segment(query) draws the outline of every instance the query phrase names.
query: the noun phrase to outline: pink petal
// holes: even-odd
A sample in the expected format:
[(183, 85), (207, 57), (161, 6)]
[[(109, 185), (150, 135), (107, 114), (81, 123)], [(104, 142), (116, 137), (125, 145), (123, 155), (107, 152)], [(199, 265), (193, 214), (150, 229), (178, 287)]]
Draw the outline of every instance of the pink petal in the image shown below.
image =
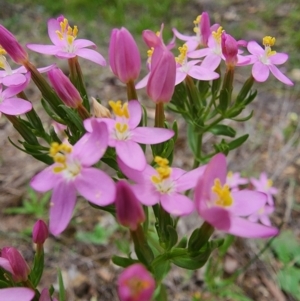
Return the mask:
[(179, 33), (177, 29), (175, 28), (172, 29), (172, 30), (174, 34), (177, 38), (181, 40), (186, 41), (190, 40), (190, 39), (194, 37), (191, 36), (184, 35), (180, 33)]
[(63, 48), (59, 50), (55, 53), (55, 55), (56, 57), (62, 59), (68, 59), (73, 58), (77, 56), (77, 53), (71, 52), (73, 53), (69, 52), (66, 52)]
[(102, 66), (106, 66), (106, 61), (102, 55), (94, 50), (90, 49), (80, 49), (76, 51), (76, 55), (94, 62), (94, 63), (98, 64)]
[(8, 98), (10, 99), (6, 99), (1, 103), (0, 104), (0, 112), (10, 115), (18, 115), (23, 114), (31, 110), (32, 108), (32, 104), (28, 101), (18, 98)]
[(25, 75), (26, 81), (19, 85), (16, 85), (10, 86), (2, 92), (2, 99), (10, 98), (16, 95), (24, 90), (29, 83), (31, 78), (31, 76), (30, 72), (27, 72)]
[[(186, 172), (185, 170), (178, 168), (176, 168), (172, 167), (171, 178), (173, 181), (177, 181), (180, 177), (184, 175)], [(177, 184), (176, 182), (176, 186), (177, 188)]]
[(105, 152), (107, 148), (108, 142), (108, 132), (106, 124), (104, 122), (100, 122), (100, 123), (93, 119), (94, 124), (93, 125), (93, 133), (86, 133), (74, 146), (72, 155), (78, 158), (82, 164), (86, 166), (90, 166), (98, 162)]
[(77, 176), (74, 182), (74, 184), (79, 193), (89, 201), (97, 205), (104, 206), (108, 205), (114, 202), (116, 190), (114, 182), (107, 174), (100, 170), (95, 168), (82, 168), (80, 175)]
[(146, 87), (147, 85), (150, 74), (149, 72), (142, 80), (137, 83), (135, 87), (136, 89), (140, 89)]
[(272, 64), (279, 65), (285, 63), (288, 59), (288, 55), (284, 53), (276, 53), (276, 54), (269, 57), (269, 61), (270, 60)]
[(31, 44), (26, 44), (27, 48), (33, 51), (44, 54), (53, 55), (54, 55), (61, 50), (61, 47), (54, 45), (49, 45)]
[(229, 228), (231, 220), (230, 219), (230, 215), (228, 211), (222, 208), (217, 207), (213, 207), (211, 208), (200, 211), (202, 212), (198, 214), (207, 222), (211, 225), (219, 230), (227, 232)]
[(250, 41), (247, 46), (248, 51), (252, 54), (257, 55), (257, 56), (262, 55), (264, 54), (264, 50), (258, 43), (254, 41)]
[(182, 216), (190, 214), (194, 209), (194, 204), (189, 198), (184, 195), (174, 193), (174, 194), (170, 195), (166, 194), (162, 194), (160, 198), (161, 200), (161, 204), (164, 209), (171, 214), (177, 216)]
[(210, 54), (211, 53), (211, 49), (209, 48), (203, 48), (205, 49), (196, 50), (189, 53), (188, 54), (187, 56), (190, 58), (196, 59), (199, 58), (204, 57)]
[(168, 140), (174, 136), (174, 132), (171, 130), (159, 128), (143, 127), (138, 127), (131, 131), (132, 136), (131, 137), (132, 140), (138, 143), (145, 144), (155, 144), (163, 142)]
[(212, 80), (218, 78), (219, 78), (219, 74), (215, 72), (209, 70), (200, 66), (194, 66), (193, 69), (192, 67), (188, 73), (191, 77), (192, 77), (199, 80), (205, 80), (207, 81)]
[(132, 100), (128, 102), (129, 117), (130, 115), (128, 123), (130, 129), (135, 129), (139, 124), (141, 120), (142, 116), (142, 109), (140, 103), (136, 100)]
[(8, 272), (13, 275), (14, 273), (13, 269), (8, 259), (1, 257), (0, 258), (0, 267), (7, 271)]
[(227, 232), (228, 233), (238, 236), (242, 237), (251, 238), (264, 238), (274, 236), (276, 236), (279, 232), (278, 228), (265, 226), (257, 223), (253, 223), (250, 221), (243, 218), (237, 217), (233, 217), (235, 218), (231, 218), (230, 225), (230, 227)]
[(193, 38), (189, 40), (186, 42), (187, 48), (188, 46), (188, 51), (192, 51), (196, 49), (200, 43), (200, 41), (195, 37), (191, 37)]
[(14, 287), (12, 288), (1, 288), (0, 291), (0, 300), (11, 301), (31, 301), (35, 294), (36, 293), (32, 290), (28, 288), (20, 287)]
[(50, 39), (54, 45), (62, 45), (63, 42), (59, 38), (56, 32), (56, 31), (60, 31), (61, 29), (59, 22), (58, 23), (57, 19), (51, 18), (53, 19), (49, 19), (48, 24), (48, 34)]
[(185, 173), (176, 181), (176, 191), (178, 192), (182, 192), (191, 189), (195, 187), (199, 179), (203, 174), (206, 168), (206, 165)]
[(294, 85), (292, 81), (287, 77), (274, 65), (269, 65), (270, 70), (275, 77), (282, 82), (287, 85), (292, 86)]
[(202, 60), (201, 67), (208, 69), (212, 71), (214, 71), (220, 64), (222, 60), (221, 56), (213, 53), (209, 54)]
[(141, 171), (146, 167), (146, 160), (145, 155), (142, 149), (136, 142), (129, 140), (125, 141), (117, 141), (116, 146), (116, 152), (118, 156), (123, 162), (125, 164), (129, 167), (136, 170)]
[(267, 79), (269, 75), (269, 70), (268, 66), (265, 65), (259, 61), (258, 61), (254, 63), (252, 70), (252, 74), (256, 81), (261, 82), (265, 82)]
[(160, 199), (160, 193), (156, 191), (152, 183), (144, 183), (140, 184), (134, 185), (133, 184), (132, 189), (135, 195), (139, 200), (141, 203), (147, 206), (152, 206), (158, 203)]
[(35, 190), (41, 192), (45, 192), (52, 189), (59, 180), (61, 176), (53, 172), (53, 165), (51, 165), (36, 175), (31, 179), (30, 186)]
[(237, 216), (247, 216), (252, 214), (257, 211), (265, 205), (267, 200), (267, 196), (265, 193), (261, 192), (246, 190), (242, 190), (240, 191), (232, 192), (232, 196), (234, 200), (234, 202), (232, 206), (227, 209), (233, 214)]
[(52, 65), (44, 67), (38, 68), (37, 69), (40, 73), (44, 73), (49, 71), (52, 70), (52, 69), (57, 67), (56, 64), (52, 64)]
[(261, 223), (266, 226), (271, 226), (271, 222), (268, 216), (266, 215), (262, 215), (260, 218)]
[(243, 66), (247, 65), (252, 64), (252, 57), (250, 56), (245, 56), (237, 55), (238, 60), (236, 65), (239, 66)]
[(71, 219), (73, 211), (75, 206), (76, 200), (76, 190), (74, 186), (73, 182), (67, 182), (61, 181), (54, 187), (51, 199), (50, 206), (49, 228), (51, 233), (56, 236), (60, 234), (61, 232), (65, 230)]
[(187, 76), (187, 73), (182, 71), (181, 68), (177, 68), (176, 71), (176, 73), (175, 86), (184, 81)]
[(26, 78), (23, 74), (17, 73), (9, 75), (5, 76), (2, 80), (2, 83), (6, 86), (17, 85), (24, 84), (22, 83), (26, 82)]
[(89, 47), (96, 48), (95, 42), (94, 44), (92, 41), (85, 39), (76, 39), (73, 44), (75, 49), (77, 49), (77, 50), (82, 48)]

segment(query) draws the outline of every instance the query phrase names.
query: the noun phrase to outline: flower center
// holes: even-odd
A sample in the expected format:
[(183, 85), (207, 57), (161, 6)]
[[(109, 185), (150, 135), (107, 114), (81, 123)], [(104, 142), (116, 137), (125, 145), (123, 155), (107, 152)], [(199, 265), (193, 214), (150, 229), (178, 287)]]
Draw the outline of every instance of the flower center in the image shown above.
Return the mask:
[(180, 52), (179, 56), (175, 58), (176, 62), (181, 65), (185, 65), (187, 60), (187, 58), (188, 46), (185, 44), (183, 44), (183, 46), (178, 48), (179, 52)]
[(216, 43), (220, 45), (221, 43), (221, 38), (223, 30), (223, 27), (220, 26), (217, 30), (218, 31), (213, 31), (212, 34), (213, 38), (215, 39)]
[(70, 156), (73, 150), (72, 146), (65, 143), (60, 144), (54, 141), (51, 145), (49, 153), (50, 155), (53, 159), (55, 163), (57, 163), (53, 170), (54, 173), (62, 173), (65, 178), (70, 180), (74, 178), (79, 174), (81, 170), (81, 166), (79, 162)]
[(5, 70), (7, 75), (11, 75), (12, 73), (12, 71), (10, 66), (7, 61), (5, 56), (3, 54), (7, 53), (4, 51), (6, 53), (1, 52), (1, 46), (0, 48), (0, 68)]
[(157, 156), (153, 159), (158, 165), (157, 169), (156, 167), (157, 175), (152, 175), (151, 180), (152, 182), (158, 191), (162, 193), (170, 193), (174, 191), (175, 186), (174, 182), (170, 179), (170, 176), (172, 172), (172, 170), (169, 166), (169, 162), (167, 159)]
[(217, 195), (217, 199), (215, 202), (216, 205), (223, 207), (228, 207), (232, 205), (233, 203), (233, 199), (231, 194), (229, 185), (227, 184), (226, 183), (223, 187), (219, 179), (215, 179), (214, 184), (213, 188), (212, 186), (212, 191)]
[(272, 56), (276, 54), (276, 51), (272, 51), (271, 47), (274, 46), (276, 40), (275, 37), (267, 36), (266, 35), (263, 39), (263, 44), (265, 47), (265, 53), (263, 59), (264, 62), (266, 62), (270, 56)]
[(140, 300), (140, 295), (142, 292), (150, 287), (150, 285), (149, 281), (143, 280), (135, 276), (134, 277), (125, 281), (125, 283), (128, 287), (130, 291), (131, 295), (134, 299), (132, 300)]
[(66, 51), (71, 52), (75, 51), (74, 50), (73, 43), (76, 38), (78, 33), (78, 29), (75, 25), (73, 29), (70, 25), (69, 27), (68, 21), (65, 17), (60, 23), (60, 28), (62, 29), (56, 31), (57, 36), (58, 34), (59, 39), (67, 42), (67, 47)]

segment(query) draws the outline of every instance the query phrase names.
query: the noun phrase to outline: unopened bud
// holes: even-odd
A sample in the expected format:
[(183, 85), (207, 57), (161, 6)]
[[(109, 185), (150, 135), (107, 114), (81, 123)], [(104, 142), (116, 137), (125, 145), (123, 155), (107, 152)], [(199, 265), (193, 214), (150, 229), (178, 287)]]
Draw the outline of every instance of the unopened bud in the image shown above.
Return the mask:
[(92, 100), (93, 116), (99, 118), (111, 118), (111, 114), (109, 110), (101, 104), (93, 97), (91, 97)]
[(44, 244), (45, 240), (48, 238), (49, 234), (48, 228), (44, 221), (42, 220), (38, 220), (35, 224), (33, 228), (32, 236), (33, 240), (34, 243), (39, 244)]

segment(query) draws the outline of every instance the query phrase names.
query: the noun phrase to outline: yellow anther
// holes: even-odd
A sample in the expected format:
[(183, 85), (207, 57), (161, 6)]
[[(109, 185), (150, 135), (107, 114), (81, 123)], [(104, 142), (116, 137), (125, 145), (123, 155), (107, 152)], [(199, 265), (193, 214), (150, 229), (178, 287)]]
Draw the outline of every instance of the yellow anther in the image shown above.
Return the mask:
[(273, 181), (270, 179), (268, 179), (267, 182), (267, 187), (269, 188), (273, 186)]
[(160, 166), (168, 166), (169, 162), (169, 160), (165, 158), (159, 157), (161, 156), (156, 156), (154, 159), (155, 162)]
[(221, 42), (221, 36), (223, 31), (223, 27), (220, 26), (217, 30), (218, 31), (214, 31), (213, 30), (212, 35), (216, 41), (220, 44)]
[(55, 173), (59, 173), (65, 169), (66, 168), (65, 164), (64, 166), (57, 166), (53, 168), (53, 170)]
[(232, 195), (231, 195), (229, 186), (226, 183), (223, 187), (219, 179), (215, 179), (214, 184), (213, 188), (212, 186), (212, 191), (216, 193), (218, 197), (218, 198), (215, 203), (215, 204), (219, 206), (226, 207), (230, 206), (233, 204), (233, 200)]
[(55, 31), (58, 36), (60, 40), (63, 40), (63, 34), (58, 30)]
[(68, 23), (68, 20), (65, 18), (61, 23), (60, 21), (60, 26), (61, 30), (56, 30), (56, 34), (57, 34), (60, 40), (62, 40), (65, 38), (66, 38), (68, 43), (71, 44), (72, 44), (74, 40), (77, 36), (78, 32), (78, 30), (77, 26), (74, 26), (74, 30)]
[(158, 175), (155, 175), (151, 177), (152, 182), (156, 184), (160, 183), (164, 180), (170, 177), (172, 170), (169, 166), (169, 161), (165, 158), (159, 157), (161, 156), (156, 156), (154, 159), (155, 162), (159, 165), (156, 169)]
[(123, 124), (118, 122), (118, 123), (115, 124), (115, 126), (116, 130), (120, 133), (123, 133), (127, 131), (128, 130), (128, 126), (127, 124)]
[(71, 45), (73, 42), (75, 38), (73, 36), (69, 35), (67, 35), (67, 43)]
[(198, 15), (197, 17), (193, 22), (196, 27), (201, 21), (201, 15)]
[(154, 50), (154, 47), (150, 47), (152, 48), (148, 50), (147, 53), (148, 58), (151, 58), (153, 54)]
[(229, 178), (232, 178), (233, 176), (233, 172), (231, 171), (230, 170), (227, 174), (228, 179)]
[(73, 36), (76, 37), (77, 37), (78, 32), (78, 28), (75, 24), (73, 31)]
[(6, 55), (7, 53), (4, 48), (2, 48), (1, 44), (0, 47), (0, 55)]
[(188, 50), (188, 47), (185, 43), (183, 46), (178, 48), (179, 52), (180, 52), (179, 56), (175, 58), (176, 62), (182, 65), (184, 62), (186, 58)]
[(160, 31), (157, 31), (156, 33), (156, 37), (157, 35), (159, 38), (160, 34)]
[(129, 119), (129, 116), (128, 103), (123, 104), (123, 107), (120, 100), (116, 101), (116, 102), (111, 100), (110, 102), (109, 100), (109, 104), (113, 111), (115, 115), (120, 117), (124, 117), (128, 119)]
[(263, 39), (263, 45), (267, 47), (275, 46), (274, 45), (276, 40), (275, 37), (267, 36), (266, 35)]

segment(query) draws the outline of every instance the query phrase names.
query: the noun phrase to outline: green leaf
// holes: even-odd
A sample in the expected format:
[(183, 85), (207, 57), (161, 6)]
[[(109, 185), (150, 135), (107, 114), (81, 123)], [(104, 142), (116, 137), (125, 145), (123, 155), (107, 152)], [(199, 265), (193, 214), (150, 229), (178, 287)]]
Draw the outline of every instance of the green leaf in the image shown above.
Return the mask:
[(187, 244), (187, 240), (188, 241), (186, 236), (182, 237), (182, 238), (177, 245), (177, 248), (186, 248)]
[(216, 124), (218, 125), (214, 125), (213, 127), (209, 129), (209, 132), (213, 133), (215, 135), (222, 135), (230, 137), (235, 137), (236, 133), (236, 131), (231, 127), (226, 125), (220, 124)]
[(230, 95), (227, 89), (222, 89), (220, 93), (219, 100), (218, 110), (222, 112), (223, 113), (225, 113), (229, 104), (229, 99)]
[(44, 253), (43, 251), (40, 253), (36, 253), (34, 259), (33, 267), (31, 271), (29, 276), (32, 283), (34, 287), (38, 287), (37, 286), (39, 283), (43, 273), (44, 267)]
[(10, 287), (10, 284), (4, 281), (1, 281), (0, 279), (0, 288), (6, 288)]
[(151, 264), (152, 269), (156, 280), (159, 282), (163, 280), (168, 273), (170, 269), (170, 262), (167, 254), (162, 254), (154, 259)]
[(168, 232), (168, 239), (166, 249), (169, 250), (177, 243), (178, 239), (178, 235), (176, 229), (170, 225), (166, 225), (168, 226), (166, 227)]
[(122, 257), (115, 255), (112, 256), (112, 261), (115, 265), (125, 268), (135, 263), (137, 263), (140, 261), (129, 258)]
[(228, 143), (229, 150), (235, 149), (236, 148), (243, 144), (248, 138), (249, 136), (249, 134), (244, 134), (246, 135), (241, 136), (238, 138)]
[(300, 300), (300, 269), (293, 267), (286, 267), (286, 268), (280, 271), (278, 275), (278, 277), (280, 284), (281, 288), (285, 291), (291, 294), (296, 300)]
[(62, 274), (60, 269), (58, 270), (58, 274), (59, 290), (59, 301), (66, 301), (65, 289), (64, 286)]

